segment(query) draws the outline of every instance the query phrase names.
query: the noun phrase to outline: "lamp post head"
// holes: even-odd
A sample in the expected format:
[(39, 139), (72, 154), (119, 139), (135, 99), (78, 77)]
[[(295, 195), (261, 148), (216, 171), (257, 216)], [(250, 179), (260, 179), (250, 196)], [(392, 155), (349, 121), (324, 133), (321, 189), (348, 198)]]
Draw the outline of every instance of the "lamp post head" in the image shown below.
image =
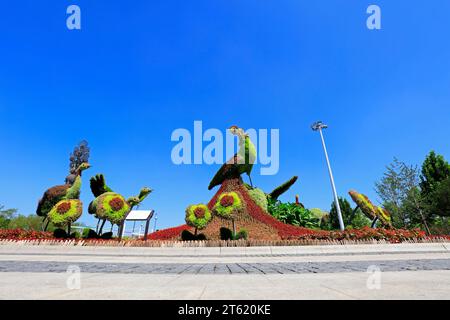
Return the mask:
[(328, 125), (325, 124), (321, 121), (316, 121), (318, 122), (313, 123), (311, 127), (313, 131), (319, 131), (319, 130), (328, 128)]

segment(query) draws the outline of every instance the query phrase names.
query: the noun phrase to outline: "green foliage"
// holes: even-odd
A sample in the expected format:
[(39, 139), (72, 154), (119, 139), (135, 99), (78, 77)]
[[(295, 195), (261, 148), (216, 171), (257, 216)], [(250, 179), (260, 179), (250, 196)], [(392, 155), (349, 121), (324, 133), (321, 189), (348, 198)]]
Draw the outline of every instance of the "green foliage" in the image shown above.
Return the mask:
[(181, 234), (181, 237), (182, 241), (201, 241), (206, 240), (206, 236), (204, 234), (200, 234), (196, 235), (187, 230), (183, 230)]
[(96, 200), (96, 206), (97, 204), (96, 213), (96, 217), (102, 219), (106, 219), (113, 224), (120, 225), (126, 217), (126, 215), (130, 212), (131, 208), (124, 198), (119, 194), (111, 192), (107, 192), (99, 196)]
[(17, 213), (17, 209), (5, 209), (4, 206), (0, 205), (0, 229), (4, 229), (8, 228), (10, 223), (13, 218), (13, 216)]
[(220, 229), (220, 239), (223, 240), (231, 240), (233, 238), (233, 234), (231, 230), (227, 228), (223, 227), (221, 228)]
[(66, 239), (68, 237), (67, 232), (63, 229), (55, 229), (53, 233), (54, 237), (58, 239)]
[(79, 239), (81, 238), (81, 234), (77, 231), (73, 232), (70, 236), (70, 238), (75, 239)]
[[(23, 215), (17, 215), (17, 216), (13, 218), (10, 222), (8, 226), (9, 229), (18, 229), (29, 230), (40, 231), (42, 230), (43, 218), (38, 216), (32, 215), (27, 216)], [(55, 228), (55, 226), (51, 223), (50, 223), (47, 229), (48, 231), (52, 232)]]
[(185, 220), (188, 225), (198, 229), (204, 229), (211, 220), (212, 219), (212, 215), (210, 211), (206, 205), (202, 204), (199, 204), (195, 205), (190, 205), (186, 210), (186, 216)]
[[(364, 215), (359, 208), (354, 214), (354, 210), (351, 206), (350, 202), (346, 198), (339, 197), (339, 203), (341, 210), (343, 221), (346, 229), (353, 228), (361, 228), (365, 226), (371, 226), (371, 221)], [(331, 229), (338, 229), (340, 228), (338, 219), (336, 206), (333, 200), (331, 207), (328, 228)]]
[(275, 201), (276, 200), (284, 193), (288, 191), (293, 184), (298, 180), (298, 177), (296, 175), (289, 180), (273, 190), (269, 195), (269, 198)]
[(312, 212), (294, 203), (283, 203), (279, 201), (269, 200), (268, 210), (271, 215), (277, 219), (285, 223), (297, 226), (305, 227), (314, 229), (319, 228), (320, 224), (320, 220), (316, 218)]
[(431, 151), (425, 160), (422, 166), (421, 174), (420, 179), (420, 186), (422, 193), (426, 196), (430, 195), (437, 187), (439, 183), (450, 177), (450, 166), (448, 162), (444, 158), (442, 155), (438, 155), (433, 151)]
[(431, 213), (443, 217), (450, 217), (450, 177), (441, 182), (437, 183), (434, 188), (432, 192), (428, 195), (428, 204), (429, 202), (428, 208)]
[(104, 240), (109, 240), (113, 238), (113, 232), (107, 232), (105, 233), (104, 233), (99, 237)]
[(262, 190), (258, 188), (254, 188), (252, 189), (248, 189), (248, 193), (254, 202), (265, 211), (267, 212), (268, 206), (268, 202), (267, 197), (263, 190)]
[(79, 200), (62, 200), (56, 204), (48, 214), (48, 218), (54, 225), (58, 227), (62, 227), (74, 222), (81, 216), (82, 212), (82, 202)]
[(234, 240), (242, 240), (240, 239), (247, 240), (248, 238), (248, 231), (246, 229), (242, 228), (234, 237)]
[(234, 215), (241, 210), (243, 206), (241, 200), (239, 196), (236, 192), (230, 192), (226, 193), (222, 193), (219, 197), (213, 209), (213, 213), (226, 219), (233, 219)]
[(396, 228), (409, 228), (417, 226), (417, 223), (425, 220), (424, 204), (423, 199), (420, 193), (419, 182), (419, 169), (415, 166), (411, 166), (395, 158), (393, 162), (386, 167), (386, 171), (383, 175), (382, 179), (375, 184), (375, 189), (383, 203), (383, 207), (389, 211), (391, 215), (391, 223)]

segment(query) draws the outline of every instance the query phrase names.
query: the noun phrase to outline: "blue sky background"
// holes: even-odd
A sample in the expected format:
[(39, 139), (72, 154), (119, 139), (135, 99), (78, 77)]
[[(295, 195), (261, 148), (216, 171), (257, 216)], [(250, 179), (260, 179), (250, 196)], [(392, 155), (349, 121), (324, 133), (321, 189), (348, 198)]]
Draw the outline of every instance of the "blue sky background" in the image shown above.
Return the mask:
[[(140, 208), (155, 208), (159, 214), (159, 228), (183, 224), (185, 207), (191, 203), (206, 202), (215, 194), (206, 187), (219, 166), (174, 166), (171, 161), (171, 132), (177, 128), (193, 128), (193, 120), (202, 120), (205, 128), (226, 128), (234, 124), (247, 128), (280, 128), (280, 172), (275, 176), (258, 176), (258, 166), (253, 173), (253, 182), (267, 191), (294, 175), (299, 175), (299, 182), (282, 199), (291, 201), (297, 193), (306, 206), (329, 209), (332, 196), (319, 136), (310, 130), (311, 122), (322, 119), (331, 127), (325, 132), (339, 194), (344, 195), (353, 188), (377, 199), (372, 187), (394, 156), (413, 164), (420, 164), (431, 148), (450, 159), (450, 44), (448, 40), (450, 3), (446, 0), (422, 1), (297, 1), (272, 0), (132, 1), (7, 1), (1, 0), (0, 8), (0, 204), (19, 209), (22, 214), (34, 213), (37, 201), (48, 187), (62, 183), (67, 173), (69, 153), (80, 140), (87, 139), (92, 149), (90, 162), (94, 167), (85, 173), (82, 192), (86, 212), (80, 220), (92, 226), (96, 223), (87, 213), (87, 205), (92, 199), (87, 179), (96, 173), (105, 173), (109, 186), (126, 196), (135, 195), (144, 184), (156, 190)], [(382, 8), (382, 31), (371, 31), (366, 28), (366, 8), (374, 2)], [(69, 31), (66, 27), (66, 7), (71, 4), (80, 5), (82, 12), (82, 31)]]

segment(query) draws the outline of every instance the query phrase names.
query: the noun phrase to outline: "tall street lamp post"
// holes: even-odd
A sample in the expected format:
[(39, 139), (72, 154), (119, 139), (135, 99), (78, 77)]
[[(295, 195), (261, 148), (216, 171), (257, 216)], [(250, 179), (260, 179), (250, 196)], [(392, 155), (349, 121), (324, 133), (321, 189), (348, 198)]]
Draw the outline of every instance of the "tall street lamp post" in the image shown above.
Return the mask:
[(319, 121), (314, 123), (311, 127), (313, 131), (319, 131), (321, 138), (324, 151), (328, 168), (332, 189), (334, 196), (335, 205), (337, 210), (338, 218), (341, 231), (344, 231), (345, 228), (339, 203), (338, 195), (336, 189), (332, 171), (329, 159), (325, 142), (322, 130), (328, 128), (328, 126), (321, 121)]

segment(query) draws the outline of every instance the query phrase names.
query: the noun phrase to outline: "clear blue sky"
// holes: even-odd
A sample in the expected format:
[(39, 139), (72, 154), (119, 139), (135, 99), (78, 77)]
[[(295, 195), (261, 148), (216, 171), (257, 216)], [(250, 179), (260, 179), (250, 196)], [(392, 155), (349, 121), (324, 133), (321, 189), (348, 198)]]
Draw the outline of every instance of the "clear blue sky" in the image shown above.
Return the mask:
[[(206, 188), (218, 166), (176, 166), (171, 163), (170, 153), (174, 143), (169, 140), (175, 128), (192, 128), (194, 120), (202, 120), (205, 127), (224, 129), (234, 124), (247, 128), (279, 128), (281, 141), (280, 172), (274, 176), (253, 175), (253, 182), (267, 191), (294, 175), (300, 175), (299, 183), (282, 198), (291, 201), (297, 192), (306, 206), (329, 209), (332, 196), (319, 136), (310, 130), (311, 122), (321, 119), (330, 124), (326, 136), (338, 190), (341, 195), (354, 188), (376, 199), (373, 186), (394, 156), (413, 164), (420, 164), (431, 148), (450, 159), (450, 44), (448, 40), (450, 3), (446, 0), (422, 1), (298, 1), (270, 0), (132, 1), (74, 0), (0, 1), (0, 203), (20, 210), (22, 214), (34, 213), (37, 201), (48, 187), (62, 183), (67, 173), (69, 153), (80, 140), (87, 139), (92, 149), (90, 162), (94, 167), (85, 173), (82, 192), (86, 212), (80, 220), (92, 226), (96, 223), (87, 213), (87, 205), (92, 199), (87, 178), (96, 173), (104, 173), (111, 187), (126, 196), (135, 195), (144, 184), (156, 189), (141, 208), (155, 208), (159, 213), (159, 228), (183, 224), (186, 205), (208, 201), (214, 193)], [(382, 31), (371, 31), (366, 28), (366, 7), (374, 2), (382, 8)], [(71, 4), (80, 5), (82, 12), (82, 31), (69, 31), (66, 27), (66, 7)]]

